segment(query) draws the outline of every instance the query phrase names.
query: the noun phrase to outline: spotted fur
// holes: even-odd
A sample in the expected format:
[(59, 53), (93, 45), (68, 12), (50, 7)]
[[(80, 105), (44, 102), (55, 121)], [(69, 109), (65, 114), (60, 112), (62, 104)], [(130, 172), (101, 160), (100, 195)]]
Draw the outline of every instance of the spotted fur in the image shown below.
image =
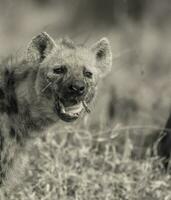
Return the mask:
[[(65, 120), (66, 115), (60, 119), (59, 109), (57, 113), (56, 108), (59, 103), (59, 98), (65, 108), (71, 107), (84, 100), (88, 105), (91, 102), (94, 96), (99, 78), (105, 75), (111, 66), (111, 52), (108, 40), (104, 38), (90, 48), (79, 45), (75, 45), (70, 39), (64, 39), (56, 42), (46, 33), (42, 33), (32, 39), (28, 46), (26, 58), (22, 62), (13, 63), (9, 65), (7, 61), (1, 63), (0, 68), (0, 186), (10, 184), (15, 186), (16, 176), (21, 171), (20, 166), (24, 165), (26, 156), (22, 156), (27, 154), (26, 147), (28, 142), (31, 142), (31, 138), (36, 137), (44, 130), (56, 123), (60, 123), (61, 119)], [(84, 94), (80, 95), (74, 94), (68, 88), (77, 82), (84, 84), (85, 88)], [(65, 67), (65, 71), (60, 71), (63, 70), (60, 66)]]

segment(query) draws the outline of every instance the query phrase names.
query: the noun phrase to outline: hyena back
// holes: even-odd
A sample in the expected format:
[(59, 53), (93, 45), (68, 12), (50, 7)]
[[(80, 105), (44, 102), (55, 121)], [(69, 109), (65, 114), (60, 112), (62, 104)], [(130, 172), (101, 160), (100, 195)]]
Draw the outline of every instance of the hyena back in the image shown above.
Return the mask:
[(5, 185), (9, 182), (13, 184), (12, 179), (16, 180), (15, 177), (19, 173), (21, 164), (25, 162), (23, 154), (27, 154), (26, 147), (31, 139), (47, 128), (56, 123), (60, 123), (60, 119), (66, 122), (72, 122), (79, 118), (85, 111), (92, 100), (96, 91), (98, 80), (105, 75), (110, 69), (112, 60), (112, 56), (110, 46), (108, 41), (105, 37), (89, 48), (81, 45), (75, 45), (70, 39), (64, 39), (56, 42), (46, 33), (42, 33), (32, 39), (28, 46), (26, 57), (23, 61), (10, 65), (6, 62), (2, 62), (0, 66), (0, 152), (0, 186)]

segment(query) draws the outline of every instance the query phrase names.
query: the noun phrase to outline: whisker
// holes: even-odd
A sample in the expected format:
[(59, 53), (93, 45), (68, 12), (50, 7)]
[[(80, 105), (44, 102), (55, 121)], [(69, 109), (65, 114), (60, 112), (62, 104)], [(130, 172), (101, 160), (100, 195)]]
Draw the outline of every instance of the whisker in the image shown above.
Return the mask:
[(82, 101), (82, 104), (85, 109), (87, 113), (90, 113), (91, 111), (88, 107), (85, 101)]
[(52, 83), (53, 82), (49, 82), (41, 91), (42, 92), (44, 92)]
[(89, 40), (92, 34), (92, 32), (89, 32), (85, 39), (84, 40), (82, 44), (85, 45)]

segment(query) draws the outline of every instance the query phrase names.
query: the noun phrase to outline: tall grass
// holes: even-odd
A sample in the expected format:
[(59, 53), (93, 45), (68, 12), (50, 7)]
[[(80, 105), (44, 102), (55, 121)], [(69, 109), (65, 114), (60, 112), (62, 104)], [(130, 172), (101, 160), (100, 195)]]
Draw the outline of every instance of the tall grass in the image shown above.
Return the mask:
[[(131, 200), (152, 199), (171, 199), (171, 179), (170, 175), (162, 173), (162, 166), (159, 159), (156, 157), (151, 157), (146, 154), (146, 158), (137, 160), (132, 158), (132, 154), (135, 149), (133, 144), (129, 136), (130, 129), (124, 131), (125, 141), (121, 141), (118, 137), (119, 128), (107, 134), (95, 134), (87, 129), (87, 131), (65, 127), (65, 130), (58, 128), (58, 132), (54, 130), (36, 141), (34, 145), (34, 151), (30, 152), (31, 161), (30, 165), (27, 169), (27, 175), (20, 186), (10, 193), (8, 197), (9, 200), (33, 200), (46, 200), (53, 200), (59, 199), (63, 200), (67, 199), (93, 199), (103, 199), (112, 200), (127, 199)], [(123, 149), (120, 151), (119, 147)]]

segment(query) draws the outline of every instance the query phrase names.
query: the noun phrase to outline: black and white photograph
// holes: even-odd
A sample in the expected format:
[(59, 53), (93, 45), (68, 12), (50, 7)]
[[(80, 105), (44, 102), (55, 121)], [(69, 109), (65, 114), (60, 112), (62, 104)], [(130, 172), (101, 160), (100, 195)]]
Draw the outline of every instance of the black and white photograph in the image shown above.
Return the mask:
[(167, 0), (26, 0), (0, 0), (0, 200), (171, 200), (171, 2)]

